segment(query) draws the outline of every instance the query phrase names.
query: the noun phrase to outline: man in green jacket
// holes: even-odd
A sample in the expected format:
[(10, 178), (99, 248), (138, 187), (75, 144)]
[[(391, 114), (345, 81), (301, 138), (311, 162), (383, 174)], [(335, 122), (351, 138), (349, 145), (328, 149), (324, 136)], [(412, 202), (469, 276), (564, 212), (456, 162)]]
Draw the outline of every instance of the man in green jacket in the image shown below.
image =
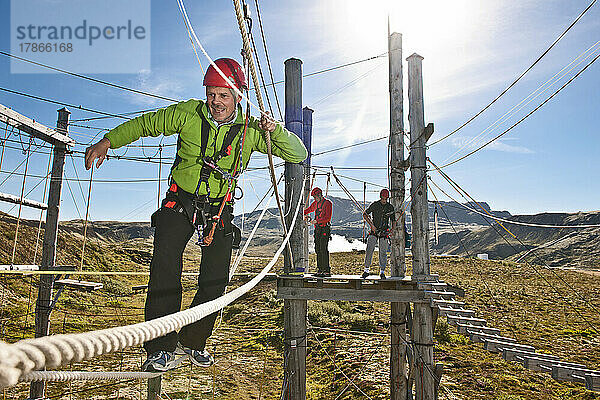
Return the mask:
[[(182, 296), (181, 277), (183, 252), (194, 231), (198, 231), (199, 241), (203, 244), (197, 292), (190, 306), (194, 306), (215, 299), (223, 294), (228, 281), (234, 232), (237, 228), (233, 224), (233, 196), (237, 177), (247, 166), (253, 151), (268, 152), (263, 131), (271, 132), (272, 153), (288, 162), (299, 163), (306, 159), (307, 151), (300, 139), (265, 115), (259, 120), (243, 113), (240, 103), (241, 98), (211, 64), (205, 75), (206, 101), (191, 99), (140, 116), (118, 126), (107, 133), (103, 139), (86, 150), (85, 165), (88, 170), (97, 158), (97, 168), (105, 160), (108, 148), (115, 149), (133, 142), (141, 137), (178, 134), (177, 152), (171, 171), (171, 184), (160, 209), (152, 215), (152, 224), (155, 228), (153, 257), (150, 266), (150, 276), (145, 307), (145, 319), (149, 320), (180, 311)], [(141, 368), (146, 371), (164, 371), (175, 368), (185, 356), (196, 365), (207, 367), (213, 364), (213, 358), (205, 348), (207, 338), (211, 335), (217, 312), (181, 329), (145, 343), (148, 358)], [(233, 59), (222, 58), (214, 62), (239, 91), (247, 90), (246, 80), (242, 67)]]

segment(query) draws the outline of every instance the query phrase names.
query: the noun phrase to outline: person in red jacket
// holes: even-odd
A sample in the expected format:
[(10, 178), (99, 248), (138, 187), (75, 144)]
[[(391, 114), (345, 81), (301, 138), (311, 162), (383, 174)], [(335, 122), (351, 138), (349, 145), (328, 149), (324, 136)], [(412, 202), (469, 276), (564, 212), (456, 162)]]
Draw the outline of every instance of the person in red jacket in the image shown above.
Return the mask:
[[(314, 238), (318, 272), (314, 276), (320, 277), (331, 276), (328, 247), (328, 243), (331, 237), (331, 225), (330, 223), (332, 215), (332, 202), (324, 197), (321, 189), (316, 187), (310, 192), (314, 199), (308, 208), (304, 209), (305, 220), (315, 225), (314, 230)], [(315, 217), (311, 220), (308, 213), (315, 212)]]

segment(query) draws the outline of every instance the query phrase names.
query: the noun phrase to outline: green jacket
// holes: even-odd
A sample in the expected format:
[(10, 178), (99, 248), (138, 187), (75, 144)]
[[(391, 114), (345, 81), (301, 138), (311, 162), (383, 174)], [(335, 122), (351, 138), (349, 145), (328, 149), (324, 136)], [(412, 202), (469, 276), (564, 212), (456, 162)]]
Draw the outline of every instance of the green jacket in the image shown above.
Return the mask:
[[(201, 127), (204, 121), (200, 114), (204, 115), (210, 126), (205, 156), (213, 156), (219, 152), (229, 129), (235, 124), (241, 124), (242, 128), (231, 144), (232, 152), (218, 161), (218, 166), (227, 171), (233, 172), (234, 166), (239, 156), (245, 118), (240, 105), (237, 106), (237, 118), (232, 123), (221, 125), (218, 130), (211, 118), (206, 104), (200, 100), (192, 99), (184, 102), (180, 102), (154, 112), (144, 114), (120, 125), (108, 132), (104, 137), (109, 138), (112, 150), (131, 143), (142, 137), (178, 134), (177, 158), (171, 173), (174, 180), (180, 188), (191, 193), (195, 192), (199, 181), (202, 166), (201, 143)], [(308, 154), (306, 148), (298, 137), (278, 124), (271, 134), (272, 153), (288, 162), (297, 163), (304, 161)], [(243, 151), (240, 172), (246, 169), (253, 151), (267, 153), (267, 148), (262, 131), (258, 126), (259, 119), (250, 116)], [(227, 189), (227, 183), (218, 172), (213, 171), (209, 178), (210, 198), (224, 197)], [(207, 194), (206, 183), (201, 183), (199, 192), (200, 196)]]

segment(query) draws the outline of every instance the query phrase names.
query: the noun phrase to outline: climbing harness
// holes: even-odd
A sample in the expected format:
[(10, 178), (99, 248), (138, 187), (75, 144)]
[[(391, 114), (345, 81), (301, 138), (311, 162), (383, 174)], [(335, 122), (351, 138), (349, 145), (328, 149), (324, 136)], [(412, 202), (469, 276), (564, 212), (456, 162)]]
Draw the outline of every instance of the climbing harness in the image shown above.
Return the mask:
[[(241, 129), (241, 125), (237, 124), (232, 126), (223, 142), (221, 149), (214, 157), (204, 156), (200, 177), (195, 193), (194, 212), (192, 219), (192, 223), (196, 228), (198, 236), (197, 244), (204, 247), (208, 246), (212, 243), (215, 231), (218, 225), (224, 226), (222, 219), (222, 214), (225, 207), (228, 202), (233, 203), (233, 201), (241, 199), (243, 195), (243, 191), (237, 184), (237, 178), (239, 177), (238, 168), (242, 161), (242, 155), (249, 121), (250, 107), (247, 103), (246, 115), (240, 147), (239, 154), (234, 166), (233, 172), (228, 172), (217, 165), (218, 161), (223, 157), (231, 154), (232, 150), (231, 144)], [(218, 211), (215, 215), (210, 215), (211, 204), (208, 200), (210, 195), (210, 188), (208, 182), (211, 172), (217, 172), (227, 183), (227, 190), (220, 203)], [(241, 240), (241, 231), (232, 224), (233, 240), (234, 248), (239, 248), (239, 244)], [(206, 146), (206, 142), (204, 139), (208, 140), (208, 123), (206, 130), (203, 123), (202, 134), (202, 154), (204, 154)], [(204, 182), (207, 190), (207, 195), (200, 197), (199, 192), (202, 182)], [(232, 193), (233, 186), (240, 192), (239, 196), (235, 196), (235, 189)], [(208, 234), (206, 232), (209, 225)]]
[[(324, 196), (323, 199), (319, 202), (317, 203), (315, 213), (315, 221), (320, 217), (323, 210), (323, 208), (327, 200)], [(314, 224), (317, 226), (323, 227), (330, 226), (330, 222), (328, 222), (324, 224)]]

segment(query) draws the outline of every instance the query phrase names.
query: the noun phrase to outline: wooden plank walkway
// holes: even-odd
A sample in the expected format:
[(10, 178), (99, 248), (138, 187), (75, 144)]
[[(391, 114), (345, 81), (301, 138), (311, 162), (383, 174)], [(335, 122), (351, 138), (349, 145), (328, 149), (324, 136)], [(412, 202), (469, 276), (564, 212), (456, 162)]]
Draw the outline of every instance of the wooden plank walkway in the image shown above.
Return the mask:
[(464, 297), (464, 292), (462, 288), (441, 282), (429, 282), (420, 284), (430, 299), (432, 306), (437, 307), (440, 314), (446, 317), (449, 325), (456, 327), (458, 332), (466, 336), (475, 343), (482, 343), (484, 348), (488, 351), (501, 354), (506, 361), (517, 362), (532, 371), (550, 373), (555, 380), (585, 384), (587, 390), (600, 392), (600, 371), (588, 369), (585, 365), (563, 361), (557, 356), (537, 352), (533, 346), (518, 343), (516, 339), (502, 336), (499, 329), (487, 326), (487, 320), (475, 317), (475, 312), (466, 308), (465, 302), (454, 300), (456, 296)]
[(54, 282), (55, 285), (60, 286), (65, 286), (65, 288), (84, 291), (94, 291), (103, 288), (103, 284), (96, 282), (83, 281), (72, 279), (59, 279)]

